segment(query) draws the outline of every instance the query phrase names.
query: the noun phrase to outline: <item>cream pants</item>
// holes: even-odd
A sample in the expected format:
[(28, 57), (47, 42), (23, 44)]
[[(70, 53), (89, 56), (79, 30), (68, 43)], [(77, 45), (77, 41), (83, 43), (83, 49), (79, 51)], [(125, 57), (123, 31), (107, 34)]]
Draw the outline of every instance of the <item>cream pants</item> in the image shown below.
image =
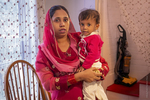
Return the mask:
[[(108, 100), (107, 96), (106, 95), (102, 86), (101, 85), (101, 81), (86, 82), (84, 80), (83, 84), (83, 88), (82, 92), (83, 90), (84, 100), (96, 100), (96, 96), (98, 100)], [(97, 62), (93, 64), (92, 67), (101, 68), (102, 64), (99, 62)]]

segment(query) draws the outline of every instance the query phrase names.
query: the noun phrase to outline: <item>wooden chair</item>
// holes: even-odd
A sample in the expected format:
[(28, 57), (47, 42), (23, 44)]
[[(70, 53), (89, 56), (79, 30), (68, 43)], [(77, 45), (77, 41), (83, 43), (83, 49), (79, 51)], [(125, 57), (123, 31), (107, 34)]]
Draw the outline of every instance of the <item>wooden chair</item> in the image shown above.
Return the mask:
[(17, 60), (10, 65), (6, 71), (4, 80), (5, 88), (5, 95), (7, 100), (15, 100), (13, 99), (22, 100), (51, 100), (50, 93), (46, 92), (43, 88), (40, 81), (34, 68), (30, 63), (23, 60)]

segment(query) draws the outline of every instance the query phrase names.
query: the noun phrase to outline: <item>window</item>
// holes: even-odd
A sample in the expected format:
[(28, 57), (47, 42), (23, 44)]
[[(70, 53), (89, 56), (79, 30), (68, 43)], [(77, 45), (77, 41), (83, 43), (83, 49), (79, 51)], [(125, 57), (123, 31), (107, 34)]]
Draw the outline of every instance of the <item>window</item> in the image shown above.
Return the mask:
[(4, 78), (4, 73), (7, 68), (7, 66), (14, 61), (20, 59), (25, 60), (34, 65), (38, 49), (39, 39), (38, 41), (39, 31), (44, 29), (43, 28), (42, 26), (41, 26), (39, 21), (45, 22), (44, 21), (44, 14), (43, 4), (42, 0), (1, 0), (0, 3), (0, 90), (2, 90), (4, 91), (0, 91), (0, 97), (1, 99), (5, 99), (4, 88), (4, 82), (3, 84)]

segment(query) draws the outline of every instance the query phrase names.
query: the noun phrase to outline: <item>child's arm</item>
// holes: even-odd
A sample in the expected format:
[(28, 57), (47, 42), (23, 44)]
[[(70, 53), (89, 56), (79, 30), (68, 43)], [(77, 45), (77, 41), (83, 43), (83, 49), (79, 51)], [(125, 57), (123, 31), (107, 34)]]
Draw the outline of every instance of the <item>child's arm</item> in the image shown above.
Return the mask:
[(100, 59), (101, 64), (102, 62), (102, 66), (99, 70), (102, 74), (101, 79), (99, 80), (104, 80), (109, 71), (109, 67), (108, 64), (102, 56)]
[(87, 69), (91, 67), (95, 61), (96, 59), (97, 61), (100, 57), (101, 49), (103, 42), (100, 38), (100, 36), (96, 35), (92, 35), (90, 39), (91, 40), (87, 40), (87, 46), (86, 46), (88, 54), (86, 57), (86, 58), (82, 65), (85, 69)]

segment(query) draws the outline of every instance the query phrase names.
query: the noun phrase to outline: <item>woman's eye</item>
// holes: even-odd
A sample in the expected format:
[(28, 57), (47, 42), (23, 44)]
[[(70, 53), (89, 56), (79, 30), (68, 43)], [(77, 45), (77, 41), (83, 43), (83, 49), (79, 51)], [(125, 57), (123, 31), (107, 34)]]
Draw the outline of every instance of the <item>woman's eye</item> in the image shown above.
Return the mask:
[(55, 19), (55, 22), (59, 22), (59, 20), (57, 19)]
[(89, 27), (91, 24), (88, 24)]
[(65, 22), (69, 21), (67, 20), (69, 19), (64, 19)]

